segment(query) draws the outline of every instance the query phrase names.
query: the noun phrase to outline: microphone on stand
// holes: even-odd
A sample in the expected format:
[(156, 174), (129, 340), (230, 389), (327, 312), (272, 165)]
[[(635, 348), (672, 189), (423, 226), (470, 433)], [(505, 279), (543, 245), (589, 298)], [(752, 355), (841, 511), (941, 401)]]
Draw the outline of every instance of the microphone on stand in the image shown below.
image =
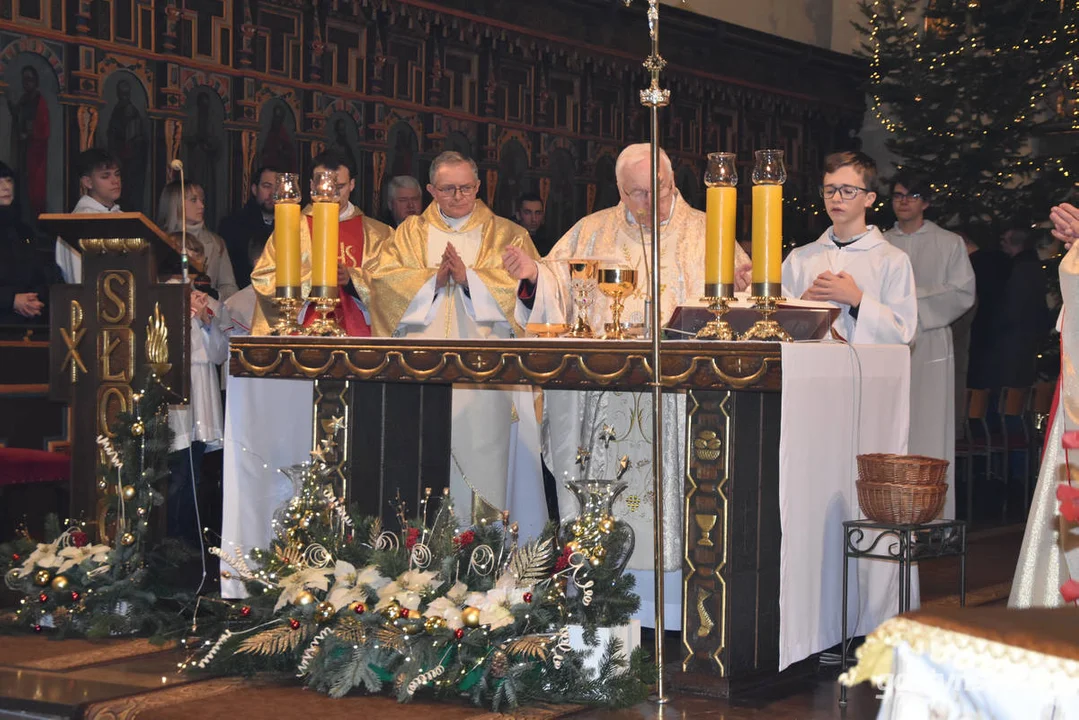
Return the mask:
[(182, 243), (181, 258), (182, 280), (185, 285), (189, 280), (189, 259), (187, 251), (186, 236), (186, 199), (184, 173), (183, 165), (182, 161), (178, 159), (173, 159), (170, 164), (171, 169), (179, 172), (181, 192), (181, 229)]

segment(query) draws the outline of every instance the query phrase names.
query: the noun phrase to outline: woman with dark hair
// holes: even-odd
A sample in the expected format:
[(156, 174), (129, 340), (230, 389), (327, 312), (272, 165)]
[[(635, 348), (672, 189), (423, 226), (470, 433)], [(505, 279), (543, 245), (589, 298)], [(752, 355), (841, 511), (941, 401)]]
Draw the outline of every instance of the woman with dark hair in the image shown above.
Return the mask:
[(12, 168), (0, 161), (0, 325), (48, 325), (47, 303), (49, 282), (53, 279), (48, 264), (36, 248), (33, 231), (22, 221), (16, 195), (16, 176)]

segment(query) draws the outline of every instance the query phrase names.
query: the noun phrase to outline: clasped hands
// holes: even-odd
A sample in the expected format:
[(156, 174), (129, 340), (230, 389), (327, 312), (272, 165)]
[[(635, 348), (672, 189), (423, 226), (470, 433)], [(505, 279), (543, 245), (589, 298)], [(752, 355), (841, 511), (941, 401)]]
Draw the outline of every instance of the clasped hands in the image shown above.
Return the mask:
[(455, 283), (468, 290), (467, 267), (458, 254), (452, 243), (447, 243), (436, 276), (436, 290), (445, 286), (451, 277)]
[(44, 303), (38, 299), (37, 293), (31, 292), (27, 293), (17, 293), (14, 295), (13, 306), (14, 311), (24, 317), (31, 318), (39, 316), (44, 308)]
[(1072, 244), (1079, 238), (1079, 209), (1068, 203), (1063, 203), (1052, 208), (1050, 214), (1050, 219), (1053, 225), (1052, 236), (1064, 243), (1066, 251), (1070, 249)]
[(208, 325), (213, 316), (213, 312), (210, 308), (210, 297), (204, 292), (192, 289), (190, 293), (190, 310), (192, 316), (198, 318), (203, 325)]
[(853, 277), (844, 271), (837, 273), (826, 271), (817, 276), (812, 285), (800, 297), (805, 300), (816, 301), (831, 301), (847, 305), (851, 307), (858, 307), (861, 302), (863, 293), (857, 285)]

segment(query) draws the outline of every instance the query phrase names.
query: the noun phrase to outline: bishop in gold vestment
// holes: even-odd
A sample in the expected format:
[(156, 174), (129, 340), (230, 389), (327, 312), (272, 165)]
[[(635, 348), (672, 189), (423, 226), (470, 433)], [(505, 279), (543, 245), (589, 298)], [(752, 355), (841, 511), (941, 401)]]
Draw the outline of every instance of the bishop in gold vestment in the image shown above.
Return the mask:
[[(534, 260), (539, 257), (525, 229), (496, 215), (476, 197), (480, 182), (473, 162), (456, 153), (445, 152), (433, 161), (429, 189), (435, 201), (420, 215), (406, 218), (369, 267), (365, 266), (360, 296), (371, 310), (374, 334), (436, 339), (483, 338), (510, 338), (522, 335), (522, 329), (514, 317), (517, 283), (503, 267), (501, 256), (512, 246)], [(453, 393), (450, 476), (450, 489), (461, 519), (482, 517), (498, 510), (509, 510), (525, 537), (539, 533), (547, 519), (539, 457), (539, 427), (530, 390), (477, 389), (456, 384)]]

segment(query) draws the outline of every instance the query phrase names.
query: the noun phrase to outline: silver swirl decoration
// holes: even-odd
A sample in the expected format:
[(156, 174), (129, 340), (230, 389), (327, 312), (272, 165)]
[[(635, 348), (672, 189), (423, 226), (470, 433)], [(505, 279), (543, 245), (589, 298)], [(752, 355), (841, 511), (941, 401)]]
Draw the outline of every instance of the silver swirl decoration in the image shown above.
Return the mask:
[(393, 533), (388, 531), (384, 531), (377, 537), (374, 548), (376, 550), (394, 550), (398, 549), (400, 545), (398, 537)]
[(305, 550), (303, 558), (308, 567), (317, 568), (327, 567), (333, 560), (332, 556), (326, 548), (318, 543), (311, 543)]
[(589, 561), (586, 555), (578, 551), (571, 554), (568, 560), (569, 564), (572, 569), (572, 579), (574, 584), (582, 593), (582, 604), (588, 607), (592, 601), (594, 580), (588, 580), (584, 582), (578, 579), (578, 574), (583, 571), (587, 574), (589, 567)]
[(12, 590), (18, 590), (21, 585), (20, 581), (22, 577), (20, 568), (11, 568), (5, 575), (5, 583), (8, 588)]
[(417, 542), (413, 547), (410, 556), (410, 566), (421, 569), (426, 569), (431, 563), (433, 558), (432, 553), (428, 545), (424, 543)]
[(469, 564), (470, 571), (483, 576), (491, 574), (495, 566), (495, 555), (493, 549), (488, 545), (481, 545), (474, 549), (470, 557)]

